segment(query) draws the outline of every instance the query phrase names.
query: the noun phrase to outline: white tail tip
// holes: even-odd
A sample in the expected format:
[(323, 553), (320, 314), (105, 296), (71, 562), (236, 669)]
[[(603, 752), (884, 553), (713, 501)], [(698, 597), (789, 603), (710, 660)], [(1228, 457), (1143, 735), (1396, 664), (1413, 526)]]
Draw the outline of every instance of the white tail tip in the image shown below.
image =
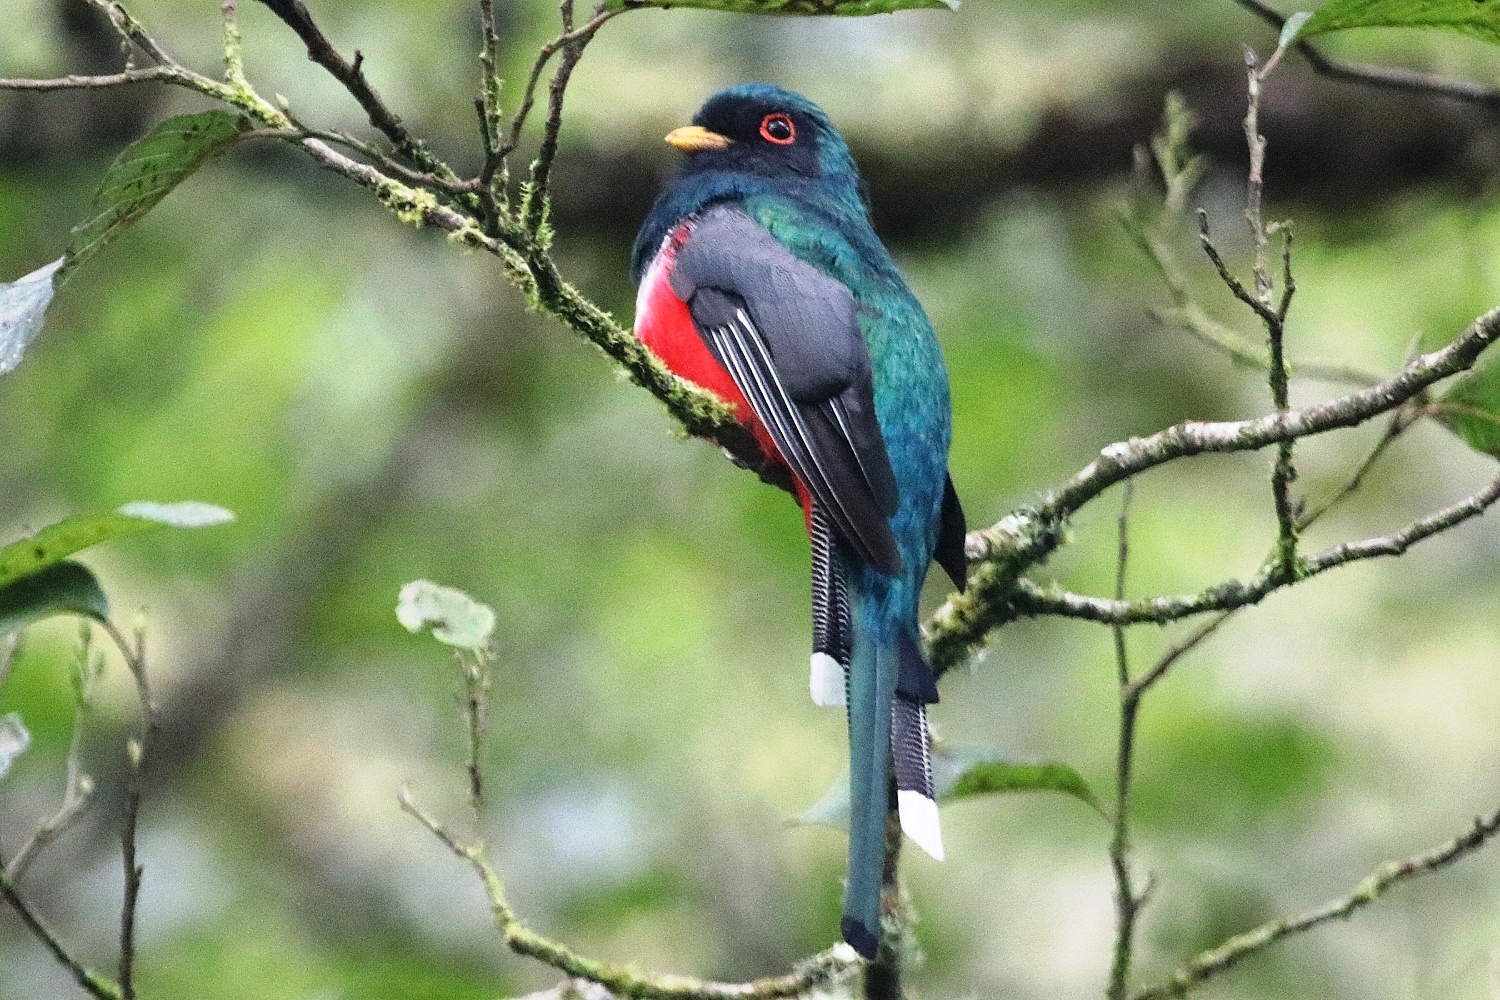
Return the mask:
[(824, 653), (816, 652), (811, 655), (810, 668), (810, 694), (814, 704), (823, 707), (837, 707), (846, 705), (845, 673), (843, 668), (834, 658)]
[(924, 851), (937, 861), (943, 861), (945, 857), (938, 808), (935, 801), (914, 790), (899, 790), (898, 795), (898, 809), (903, 832)]

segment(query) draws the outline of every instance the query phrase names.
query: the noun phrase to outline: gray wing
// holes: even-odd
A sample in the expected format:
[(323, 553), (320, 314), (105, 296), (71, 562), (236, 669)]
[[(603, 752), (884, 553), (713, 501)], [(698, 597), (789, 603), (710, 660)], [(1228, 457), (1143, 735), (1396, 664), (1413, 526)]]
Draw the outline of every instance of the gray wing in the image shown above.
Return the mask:
[(847, 287), (797, 258), (750, 217), (733, 209), (715, 208), (701, 216), (675, 259), (670, 280), (675, 293), (687, 304), (699, 334), (741, 390), (795, 474), (844, 538), (863, 559), (889, 575), (899, 573), (903, 564), (888, 521), (899, 505), (899, 492), (876, 417), (869, 353), (858, 326), (856, 305)]

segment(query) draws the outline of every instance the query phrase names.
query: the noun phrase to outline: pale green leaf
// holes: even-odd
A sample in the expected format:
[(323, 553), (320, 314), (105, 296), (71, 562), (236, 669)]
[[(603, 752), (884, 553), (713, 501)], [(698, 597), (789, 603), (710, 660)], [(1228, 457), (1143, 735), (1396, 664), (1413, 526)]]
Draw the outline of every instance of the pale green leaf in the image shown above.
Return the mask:
[(1435, 414), (1439, 421), (1462, 438), (1477, 451), (1500, 459), (1500, 356), (1486, 356), (1478, 366), (1456, 379), (1441, 396), (1435, 407)]
[(492, 609), (474, 600), (461, 590), (440, 586), (424, 579), (407, 583), (400, 591), (396, 613), (399, 622), (413, 634), (431, 625), (433, 637), (447, 645), (474, 651), (481, 650), (488, 644), (496, 619)]
[(220, 109), (174, 117), (158, 124), (151, 132), (124, 150), (110, 166), (92, 201), (93, 215), (74, 229), (63, 270), (64, 275), (110, 242), (210, 159), (237, 141), (248, 126), (242, 117)]
[(859, 16), (917, 9), (937, 9), (956, 10), (960, 4), (959, 0), (607, 0), (606, 7), (613, 9), (631, 9), (643, 7), (671, 8), (682, 7), (703, 9), (734, 13), (753, 14), (817, 16)]
[(0, 779), (5, 777), (13, 763), (30, 745), (31, 737), (18, 714), (10, 713), (0, 718)]
[(209, 526), (233, 521), (233, 513), (215, 506), (196, 502), (165, 504), (143, 502), (128, 505), (111, 514), (74, 516), (47, 527), (33, 535), (0, 548), (0, 586), (37, 572), (82, 550), (111, 539), (164, 526), (188, 528)]
[[(1060, 792), (1082, 801), (1103, 816), (1106, 812), (1091, 787), (1071, 766), (1058, 763), (1031, 764), (1007, 762), (994, 749), (971, 746), (952, 746), (939, 744), (931, 753), (935, 796), (940, 803), (981, 795), (1039, 791)], [(787, 820), (789, 825), (823, 825), (844, 830), (849, 820), (849, 785), (846, 771), (816, 804), (804, 812)]]
[(1300, 37), (1304, 39), (1334, 31), (1363, 27), (1399, 27), (1436, 28), (1461, 32), (1500, 45), (1500, 4), (1483, 0), (1331, 0), (1315, 12), (1301, 30)]
[(104, 620), (108, 618), (109, 608), (105, 595), (92, 573), (79, 563), (68, 561), (48, 566), (41, 570), (0, 586), (0, 638), (43, 619), (62, 614), (74, 614)]
[(53, 297), (56, 274), (66, 259), (61, 258), (11, 283), (0, 283), (0, 376), (7, 374), (19, 364), (26, 348), (43, 327), (46, 311)]
[(1003, 760), (997, 752), (979, 747), (957, 747), (952, 749), (935, 751), (933, 755), (934, 780), (939, 800), (949, 801), (981, 795), (1044, 791), (1058, 792), (1072, 797), (1088, 805), (1102, 816), (1105, 810), (1091, 787), (1073, 767), (1060, 763), (1016, 763)]

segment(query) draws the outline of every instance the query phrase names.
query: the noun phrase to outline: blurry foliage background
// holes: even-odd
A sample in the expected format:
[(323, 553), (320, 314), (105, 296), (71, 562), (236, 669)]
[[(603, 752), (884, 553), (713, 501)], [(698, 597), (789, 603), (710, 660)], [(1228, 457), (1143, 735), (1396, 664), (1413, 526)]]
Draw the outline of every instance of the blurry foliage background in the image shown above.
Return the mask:
[[(843, 719), (808, 703), (806, 546), (794, 506), (702, 445), (675, 440), (662, 410), (579, 339), (526, 313), (491, 261), (399, 225), (351, 187), (279, 149), (241, 148), (194, 179), (67, 287), (24, 365), (0, 387), (0, 537), (136, 499), (204, 499), (237, 511), (234, 527), (125, 543), (89, 556), (122, 612), (146, 608), (166, 725), (144, 832), (143, 996), (487, 998), (550, 985), (552, 973), (501, 954), (471, 875), (395, 808), (401, 781), (457, 818), (463, 789), (453, 667), (437, 647), (400, 629), (391, 613), (399, 585), (418, 576), (465, 588), (499, 612), (499, 665), (491, 746), (492, 828), (514, 903), (537, 926), (604, 958), (728, 978), (776, 972), (834, 936), (845, 847), (838, 833), (781, 825), (823, 793), (844, 766)], [(1031, 3), (973, 0), (959, 11), (820, 22), (642, 10), (609, 25), (584, 59), (569, 98), (556, 196), (560, 254), (576, 284), (628, 318), (627, 242), (677, 155), (659, 141), (718, 85), (761, 77), (807, 92), (839, 122), (872, 179), (878, 223), (937, 325), (952, 372), (957, 432), (952, 469), (974, 525), (986, 524), (1086, 463), (1103, 444), (1186, 418), (1240, 417), (1267, 409), (1263, 381), (1148, 317), (1165, 296), (1116, 223), (1132, 143), (1148, 138), (1169, 86), (1185, 92), (1213, 167), (1197, 196), (1243, 264), (1240, 42), (1273, 48), (1270, 30), (1226, 0)], [(1500, 794), (1500, 532), (1491, 517), (1393, 560), (1328, 574), (1241, 617), (1180, 669), (1146, 706), (1140, 753), (1138, 858), (1157, 875), (1140, 948), (1144, 978), (1232, 932), (1344, 891), (1379, 862), (1447, 838)], [(1500, 300), (1500, 128), (1477, 110), (1328, 83), (1289, 57), (1265, 95), (1269, 216), (1295, 219), (1299, 244), (1290, 352), (1390, 371), (1419, 336), (1434, 345)], [(1106, 973), (1112, 919), (1105, 824), (1072, 799), (1025, 796), (965, 802), (947, 810), (949, 862), (906, 857), (928, 962), (913, 983), (924, 996), (1054, 998), (1097, 994)], [(1203, 998), (1487, 998), (1500, 934), (1500, 865), (1485, 852), (1341, 925), (1287, 943), (1201, 990)], [(1107, 629), (1051, 621), (1008, 627), (974, 669), (951, 677), (934, 719), (949, 741), (995, 745), (1016, 759), (1065, 760), (1109, 788), (1117, 712)], [(15, 277), (58, 255), (109, 158), (160, 116), (200, 106), (189, 94), (144, 88), (95, 94), (0, 95), (0, 275)], [(1138, 484), (1133, 593), (1186, 591), (1255, 569), (1274, 535), (1265, 455), (1177, 462)], [(360, 46), (376, 86), (442, 153), (472, 167), (477, 36), (471, 3), (319, 0), (314, 13), (344, 52)], [(23, 714), (38, 741), (6, 782), (0, 836), (11, 841), (59, 798), (70, 708), (66, 666), (75, 630), (65, 622), (32, 631), (0, 706)], [(1491, 467), (1438, 427), (1409, 433), (1354, 500), (1314, 529), (1312, 545), (1384, 531), (1477, 488)], [(34, 870), (31, 894), (87, 957), (109, 960), (120, 880), (109, 795)], [(7, 0), (0, 8), (0, 71), (13, 76), (114, 67), (117, 48), (77, 0)], [(249, 73), (310, 121), (360, 130), (358, 111), (262, 6), (242, 8)], [(1463, 37), (1357, 32), (1327, 43), (1331, 51), (1494, 80), (1496, 52)], [(1111, 585), (1115, 499), (1091, 506), (1051, 568), (1071, 587), (1102, 593)], [(0, 916), (0, 998), (70, 996), (65, 976), (7, 913)], [(217, 21), (209, 4), (142, 0), (134, 12), (201, 69), (218, 59)], [(1335, 487), (1373, 439), (1372, 427), (1305, 444), (1300, 488), (1314, 498)], [(109, 790), (131, 694), (118, 675), (90, 732), (90, 766)], [(551, 4), (501, 3), (514, 80), (555, 27)], [(1204, 301), (1255, 337), (1184, 235), (1181, 250)], [(1154, 629), (1131, 632), (1141, 659), (1172, 638)], [(1302, 380), (1292, 403), (1329, 391)]]

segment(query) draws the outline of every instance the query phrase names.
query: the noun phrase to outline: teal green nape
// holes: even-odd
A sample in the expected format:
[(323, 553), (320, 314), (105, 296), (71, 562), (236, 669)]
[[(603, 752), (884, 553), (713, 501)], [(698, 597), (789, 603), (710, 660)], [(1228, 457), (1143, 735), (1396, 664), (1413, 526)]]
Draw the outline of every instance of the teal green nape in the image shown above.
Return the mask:
[[(811, 542), (814, 634), (810, 689), (815, 704), (847, 706), (850, 765), (850, 845), (842, 934), (867, 959), (878, 954), (887, 817), (894, 806), (908, 835), (939, 860), (943, 851), (932, 780), (926, 706), (937, 701), (936, 679), (921, 649), (917, 603), (930, 563), (936, 558), (961, 587), (965, 576), (962, 511), (947, 474), (952, 414), (947, 372), (931, 323), (873, 229), (865, 191), (849, 148), (825, 113), (805, 97), (759, 82), (728, 88), (710, 97), (688, 126), (669, 134), (667, 142), (689, 154), (676, 179), (660, 196), (636, 238), (631, 269), (640, 286), (635, 331), (669, 368), (732, 405), (768, 457), (785, 468), (804, 507)], [(891, 803), (889, 783), (894, 772), (897, 802)]]

